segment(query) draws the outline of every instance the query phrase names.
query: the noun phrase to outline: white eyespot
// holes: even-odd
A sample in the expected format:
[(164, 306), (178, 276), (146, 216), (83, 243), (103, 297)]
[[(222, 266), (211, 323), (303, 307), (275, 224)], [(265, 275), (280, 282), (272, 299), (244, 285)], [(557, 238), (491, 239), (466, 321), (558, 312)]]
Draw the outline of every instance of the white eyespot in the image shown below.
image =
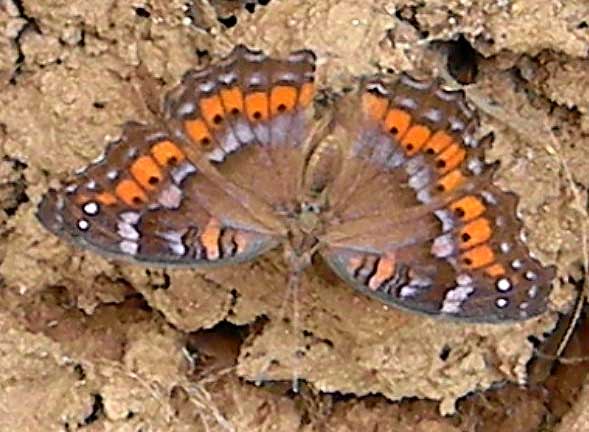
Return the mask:
[(521, 260), (520, 259), (516, 259), (511, 262), (511, 266), (514, 270), (518, 270), (522, 268), (523, 264)]
[(508, 278), (501, 278), (496, 282), (496, 286), (498, 290), (502, 292), (506, 292), (512, 289), (512, 285)]
[(528, 290), (528, 297), (530, 298), (534, 298), (537, 296), (538, 292), (538, 286), (534, 285)]
[(498, 308), (502, 309), (508, 306), (509, 302), (508, 299), (504, 298), (500, 297), (502, 298), (498, 298), (495, 303)]
[(78, 186), (74, 184), (70, 184), (72, 185), (69, 185), (64, 189), (67, 194), (72, 194), (77, 190)]
[(519, 234), (520, 238), (521, 241), (525, 243), (527, 242), (527, 235), (524, 230), (521, 230)]
[(99, 210), (99, 206), (96, 202), (90, 201), (83, 206), (83, 212), (90, 216), (94, 216), (98, 214)]
[(527, 302), (522, 302), (519, 306), (520, 309), (523, 310), (527, 309), (529, 305)]
[(88, 230), (90, 226), (89, 222), (85, 219), (79, 219), (77, 223), (78, 229), (82, 231), (86, 231)]
[(500, 244), (500, 248), (501, 252), (505, 254), (507, 253), (511, 250), (511, 246), (509, 243), (505, 242), (501, 242)]
[(92, 180), (86, 183), (86, 188), (90, 190), (95, 190), (97, 185), (95, 181)]
[(537, 279), (537, 274), (531, 271), (526, 271), (524, 276), (525, 276), (526, 279), (530, 281), (533, 281)]

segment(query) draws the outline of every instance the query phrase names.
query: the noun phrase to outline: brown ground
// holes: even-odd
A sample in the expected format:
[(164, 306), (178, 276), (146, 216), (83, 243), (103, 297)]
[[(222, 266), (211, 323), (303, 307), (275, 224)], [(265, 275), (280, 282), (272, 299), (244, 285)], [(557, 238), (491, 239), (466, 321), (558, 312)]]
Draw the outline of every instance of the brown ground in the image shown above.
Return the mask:
[[(302, 354), (293, 362), (293, 326), (280, 318), (285, 272), (279, 253), (235, 268), (204, 272), (150, 270), (108, 261), (93, 254), (76, 251), (44, 232), (34, 217), (35, 206), (46, 188), (102, 152), (106, 136), (115, 136), (125, 119), (151, 119), (145, 102), (146, 82), (155, 82), (161, 95), (188, 69), (225, 55), (237, 41), (278, 54), (305, 46), (319, 54), (319, 85), (339, 90), (355, 76), (389, 68), (441, 75), (465, 84), (471, 102), (481, 110), (484, 130), (494, 130), (497, 140), (488, 158), (502, 161), (497, 183), (521, 195), (520, 209), (529, 234), (531, 249), (546, 263), (558, 265), (552, 309), (569, 311), (572, 297), (582, 289), (589, 166), (589, 7), (585, 0), (443, 0), (288, 0), (260, 1), (252, 14), (254, 1), (180, 1), (0, 0), (0, 252), (0, 431), (350, 431), (589, 431), (587, 362), (555, 362), (539, 353), (553, 354), (571, 320), (553, 313), (523, 324), (490, 326), (449, 323), (391, 310), (356, 294), (323, 267), (308, 271), (300, 298)], [(589, 323), (583, 312), (564, 357), (587, 356)], [(290, 392), (290, 380), (296, 368), (304, 381), (299, 395)]]

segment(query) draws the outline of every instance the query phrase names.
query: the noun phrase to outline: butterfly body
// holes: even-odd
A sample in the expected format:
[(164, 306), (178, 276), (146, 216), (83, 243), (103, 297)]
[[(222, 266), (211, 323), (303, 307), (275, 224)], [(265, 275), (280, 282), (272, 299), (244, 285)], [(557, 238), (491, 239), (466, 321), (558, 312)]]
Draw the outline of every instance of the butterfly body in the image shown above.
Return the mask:
[(356, 90), (324, 108), (321, 117), (313, 110), (315, 55), (309, 51), (298, 51), (281, 60), (239, 46), (227, 57), (202, 71), (189, 71), (178, 86), (165, 97), (162, 124), (154, 127), (131, 122), (124, 126), (120, 140), (108, 146), (104, 156), (79, 173), (73, 183), (59, 191), (51, 190), (40, 204), (38, 218), (53, 234), (108, 256), (151, 265), (202, 267), (247, 261), (281, 245), (292, 273), (300, 274), (319, 255), (351, 286), (384, 302), (411, 311), (471, 321), (498, 322), (526, 319), (544, 312), (554, 271), (532, 257), (520, 236), (521, 223), (515, 215), (516, 197), (491, 184), (494, 167), (483, 162), (484, 151), (492, 139), (477, 139), (478, 118), (461, 93), (444, 90), (438, 82), (416, 80), (407, 75), (371, 78), (362, 82)]

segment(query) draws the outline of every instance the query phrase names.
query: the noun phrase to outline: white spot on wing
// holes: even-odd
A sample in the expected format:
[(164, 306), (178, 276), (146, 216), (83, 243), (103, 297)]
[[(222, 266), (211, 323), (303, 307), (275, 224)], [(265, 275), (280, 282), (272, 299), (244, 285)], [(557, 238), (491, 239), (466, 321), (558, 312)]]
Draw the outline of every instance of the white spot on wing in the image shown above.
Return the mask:
[(79, 219), (77, 223), (78, 228), (82, 231), (86, 231), (88, 230), (90, 226), (89, 222), (85, 219)]
[(174, 182), (179, 186), (185, 178), (197, 171), (195, 166), (189, 162), (185, 161), (180, 164), (176, 166), (171, 169), (171, 175)]
[(157, 201), (166, 208), (171, 209), (175, 209), (179, 207), (182, 201), (183, 193), (181, 189), (174, 184), (170, 184), (161, 191)]
[(461, 285), (447, 292), (445, 297), (443, 303), (441, 310), (442, 313), (455, 314), (460, 312), (462, 305), (474, 291), (474, 288), (470, 285)]
[(83, 206), (83, 212), (90, 216), (94, 216), (98, 214), (99, 210), (99, 205), (95, 202), (92, 201), (87, 203)]
[(136, 255), (136, 254), (138, 250), (138, 245), (135, 241), (124, 240), (119, 243), (119, 247), (122, 252), (129, 255)]

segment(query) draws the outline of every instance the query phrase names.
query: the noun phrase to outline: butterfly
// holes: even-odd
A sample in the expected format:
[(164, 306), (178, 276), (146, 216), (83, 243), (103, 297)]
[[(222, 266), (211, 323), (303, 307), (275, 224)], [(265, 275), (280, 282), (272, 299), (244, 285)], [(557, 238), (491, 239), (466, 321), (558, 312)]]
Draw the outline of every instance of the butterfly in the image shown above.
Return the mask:
[(348, 285), (382, 302), (410, 311), (473, 322), (499, 322), (529, 319), (545, 312), (555, 269), (543, 266), (529, 251), (521, 234), (522, 224), (516, 215), (517, 197), (491, 183), (496, 164), (486, 164), (483, 154), (492, 142), (492, 134), (477, 139), (479, 123), (477, 112), (470, 108), (462, 91), (447, 91), (438, 80), (418, 80), (406, 74), (362, 78), (354, 90), (337, 98), (318, 97), (315, 75), (316, 56), (309, 50), (296, 51), (281, 60), (239, 45), (226, 57), (202, 70), (192, 70), (166, 95), (159, 124), (125, 123), (119, 140), (109, 144), (103, 156), (78, 172), (73, 181), (60, 190), (50, 189), (41, 201), (37, 215), (41, 223), (58, 237), (105, 256), (142, 264), (201, 268), (249, 261), (280, 246), (293, 275), (299, 275), (318, 258), (324, 260)]

